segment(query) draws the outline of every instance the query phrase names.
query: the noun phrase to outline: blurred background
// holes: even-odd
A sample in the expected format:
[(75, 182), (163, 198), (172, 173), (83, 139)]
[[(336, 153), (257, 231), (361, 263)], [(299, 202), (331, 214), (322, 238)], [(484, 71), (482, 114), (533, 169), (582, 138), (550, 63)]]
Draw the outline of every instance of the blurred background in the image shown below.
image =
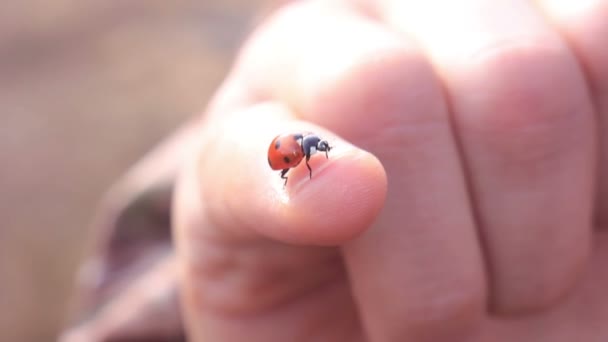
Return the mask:
[(250, 30), (255, 16), (268, 6), (268, 0), (128, 0), (122, 1), (96, 0), (12, 1), (0, 2), (0, 341), (52, 341), (60, 326), (64, 323), (73, 277), (86, 240), (88, 226), (96, 205), (110, 184), (139, 158), (184, 121), (201, 110), (229, 67), (236, 49)]

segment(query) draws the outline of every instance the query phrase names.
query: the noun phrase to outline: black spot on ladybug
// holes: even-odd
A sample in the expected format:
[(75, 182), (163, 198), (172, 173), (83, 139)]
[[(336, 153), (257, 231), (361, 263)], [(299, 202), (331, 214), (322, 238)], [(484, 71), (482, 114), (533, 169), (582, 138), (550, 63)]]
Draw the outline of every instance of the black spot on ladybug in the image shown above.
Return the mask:
[(286, 156), (282, 159), (284, 159), (285, 163), (290, 163), (290, 158)]
[(280, 139), (277, 139), (275, 143), (275, 146), (274, 146), (276, 150), (279, 150), (281, 145)]

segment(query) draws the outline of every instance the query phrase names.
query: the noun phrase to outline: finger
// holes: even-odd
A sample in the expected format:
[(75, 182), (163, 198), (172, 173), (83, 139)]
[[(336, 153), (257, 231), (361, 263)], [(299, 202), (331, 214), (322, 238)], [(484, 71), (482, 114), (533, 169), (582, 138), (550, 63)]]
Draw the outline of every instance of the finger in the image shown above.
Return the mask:
[[(319, 340), (338, 341), (357, 332), (357, 321), (341, 260), (335, 248), (309, 246), (339, 244), (363, 232), (373, 220), (384, 203), (386, 180), (384, 170), (376, 158), (314, 125), (296, 120), (288, 109), (278, 104), (266, 103), (252, 106), (208, 123), (208, 128), (200, 135), (205, 137), (201, 147), (185, 168), (177, 187), (174, 211), (177, 249), (180, 262), (182, 302), (188, 335), (194, 341), (284, 341), (315, 335)], [(285, 189), (277, 171), (269, 169), (266, 153), (272, 138), (279, 133), (300, 130), (315, 132), (330, 140), (335, 148), (330, 151), (329, 157), (315, 155), (310, 161), (313, 172), (311, 180), (305, 165), (296, 166)], [(328, 328), (329, 321), (336, 323)]]
[[(182, 325), (177, 311), (176, 280), (172, 251), (169, 222), (172, 192), (176, 176), (185, 153), (196, 140), (197, 128), (188, 123), (142, 159), (112, 186), (105, 195), (95, 215), (91, 230), (94, 234), (88, 255), (80, 267), (68, 327), (62, 334), (61, 340), (72, 341), (144, 339), (151, 336), (161, 336), (174, 337), (183, 335)], [(162, 316), (162, 323), (151, 326)]]
[(608, 325), (602, 324), (608, 320), (608, 299), (605, 294), (608, 287), (608, 274), (605, 270), (608, 257), (608, 235), (604, 230), (594, 234), (592, 255), (577, 290), (560, 305), (549, 312), (524, 319), (506, 320), (488, 320), (480, 330), (474, 341), (482, 342), (486, 341), (499, 342), (525, 341), (530, 342), (546, 341), (555, 342), (584, 341), (603, 341), (608, 334)]
[[(389, 183), (387, 200), (382, 212), (369, 231), (346, 245), (344, 252), (354, 293), (365, 328), (372, 341), (399, 341), (447, 338), (455, 339), (469, 329), (483, 311), (485, 288), (479, 248), (467, 198), (464, 180), (440, 87), (432, 70), (414, 44), (387, 31), (352, 11), (335, 12), (326, 2), (321, 5), (298, 4), (280, 12), (245, 51), (245, 59), (240, 67), (245, 76), (259, 89), (288, 103), (303, 118), (321, 124), (371, 151), (380, 158), (387, 172)], [(266, 52), (272, 50), (272, 58), (264, 59)]]
[[(277, 104), (260, 104), (224, 120), (205, 133), (206, 137), (199, 165), (199, 176), (207, 205), (206, 212), (214, 223), (228, 222), (228, 225), (239, 227), (238, 233), (260, 235), (286, 243), (332, 245), (342, 243), (362, 232), (375, 217), (384, 202), (386, 183), (383, 168), (374, 156), (343, 141), (321, 128), (301, 121), (290, 120), (291, 114), (287, 108)], [(304, 161), (290, 172), (286, 189), (279, 171), (272, 171), (268, 164), (268, 148), (275, 135), (286, 132), (313, 132), (328, 140), (333, 147), (327, 156), (313, 156), (309, 162), (315, 177), (310, 176)]]
[(594, 169), (594, 128), (592, 108), (581, 71), (566, 45), (527, 1), (495, 1), (471, 0), (455, 2), (431, 1), (426, 2), (386, 0), (380, 15), (401, 31), (416, 36), (421, 42), (444, 80), (450, 96), (456, 130), (462, 145), (491, 276), (491, 296), (493, 307), (499, 312), (518, 312), (546, 307), (566, 294), (577, 278), (589, 250), (592, 182)]
[(598, 191), (596, 206), (596, 222), (601, 227), (606, 227), (608, 222), (608, 177), (604, 177), (608, 172), (608, 135), (604, 133), (608, 131), (608, 45), (605, 38), (608, 37), (608, 2), (602, 0), (580, 1), (537, 0), (538, 3), (547, 15), (564, 35), (575, 52), (586, 73), (589, 88), (594, 100), (600, 129), (600, 148), (601, 152)]
[(146, 340), (152, 339), (177, 340), (183, 337), (182, 326), (178, 310), (176, 289), (175, 260), (172, 256), (167, 256), (144, 273), (135, 281), (105, 303), (95, 312), (78, 325), (64, 332), (58, 341), (64, 342)]

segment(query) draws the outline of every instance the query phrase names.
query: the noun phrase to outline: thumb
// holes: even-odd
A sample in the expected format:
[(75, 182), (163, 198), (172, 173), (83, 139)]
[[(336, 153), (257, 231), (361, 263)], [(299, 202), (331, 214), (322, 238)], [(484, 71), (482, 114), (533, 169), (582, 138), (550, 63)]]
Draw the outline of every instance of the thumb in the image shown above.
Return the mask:
[[(345, 322), (356, 322), (356, 315), (339, 249), (326, 247), (338, 245), (364, 232), (383, 206), (387, 185), (383, 167), (374, 156), (309, 123), (295, 120), (289, 110), (277, 104), (259, 104), (227, 118), (215, 116), (204, 131), (202, 145), (184, 166), (176, 188), (173, 213), (180, 277), (182, 304), (186, 329), (193, 340), (244, 341), (283, 341), (310, 334), (310, 326), (325, 326), (334, 320), (337, 324), (334, 332), (346, 327)], [(270, 169), (267, 160), (267, 152), (271, 141), (280, 132), (312, 131), (329, 140), (332, 146), (328, 159), (323, 155), (311, 157), (312, 180), (304, 163), (292, 169), (286, 188), (278, 172)]]
[[(387, 187), (385, 171), (379, 161), (371, 154), (352, 145), (321, 128), (309, 123), (295, 120), (287, 108), (276, 104), (260, 104), (236, 114), (216, 125), (210, 127), (204, 132), (205, 138), (193, 176), (197, 178), (197, 185), (188, 189), (199, 193), (204, 204), (204, 214), (216, 227), (216, 233), (258, 235), (285, 243), (313, 245), (338, 245), (358, 235), (370, 225), (383, 205)], [(289, 181), (285, 188), (279, 172), (269, 169), (267, 152), (272, 139), (280, 132), (314, 132), (329, 141), (332, 147), (327, 159), (321, 152), (310, 159), (310, 166), (315, 175), (309, 179), (309, 172), (304, 162), (289, 171)]]

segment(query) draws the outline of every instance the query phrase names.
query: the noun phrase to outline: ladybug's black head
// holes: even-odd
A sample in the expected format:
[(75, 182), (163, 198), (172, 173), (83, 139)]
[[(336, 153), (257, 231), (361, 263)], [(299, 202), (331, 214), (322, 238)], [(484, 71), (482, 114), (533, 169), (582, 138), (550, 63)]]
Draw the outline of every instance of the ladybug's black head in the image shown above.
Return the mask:
[(316, 149), (319, 151), (324, 151), (326, 154), (326, 158), (328, 158), (328, 153), (331, 149), (331, 147), (327, 141), (325, 140), (320, 140), (317, 145)]
[(311, 134), (303, 137), (302, 144), (302, 150), (305, 155), (307, 159), (316, 152), (321, 151), (326, 153), (326, 157), (329, 157), (327, 152), (331, 150), (329, 143), (325, 140), (320, 139), (318, 136)]

